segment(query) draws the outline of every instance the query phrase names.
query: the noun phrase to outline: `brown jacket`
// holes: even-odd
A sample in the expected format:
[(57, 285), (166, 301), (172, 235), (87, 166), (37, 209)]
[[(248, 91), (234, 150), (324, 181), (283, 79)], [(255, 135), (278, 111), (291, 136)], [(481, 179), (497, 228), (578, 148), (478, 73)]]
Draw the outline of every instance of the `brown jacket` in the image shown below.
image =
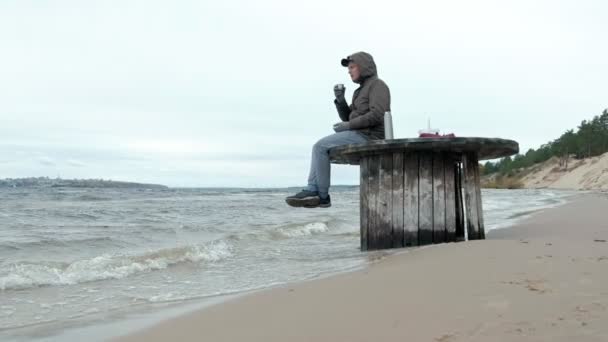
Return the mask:
[(364, 52), (358, 52), (348, 56), (348, 59), (358, 65), (360, 70), (360, 78), (354, 82), (361, 84), (359, 88), (354, 91), (352, 102), (350, 106), (345, 102), (334, 101), (339, 115), (342, 120), (350, 122), (350, 129), (358, 131), (362, 133), (370, 139), (384, 139), (384, 113), (390, 110), (390, 92), (388, 87), (382, 80), (378, 78), (376, 66), (371, 55)]

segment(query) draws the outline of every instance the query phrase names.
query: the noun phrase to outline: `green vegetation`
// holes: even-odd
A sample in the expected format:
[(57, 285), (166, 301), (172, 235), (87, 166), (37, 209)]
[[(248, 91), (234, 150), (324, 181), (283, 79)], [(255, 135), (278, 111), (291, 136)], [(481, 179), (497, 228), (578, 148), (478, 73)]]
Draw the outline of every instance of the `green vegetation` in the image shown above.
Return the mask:
[(559, 158), (561, 164), (567, 168), (569, 159), (572, 157), (579, 159), (596, 156), (608, 152), (608, 109), (605, 109), (601, 115), (595, 116), (591, 121), (583, 120), (577, 128), (576, 132), (572, 129), (568, 130), (557, 139), (548, 143), (543, 145), (537, 150), (531, 149), (524, 154), (518, 154), (514, 158), (506, 157), (496, 162), (486, 162), (483, 166), (482, 171), (482, 175), (486, 175), (497, 173), (502, 176), (513, 177), (518, 169), (530, 167), (532, 165), (546, 161), (553, 157)]
[(525, 187), (522, 181), (516, 177), (499, 176), (494, 179), (482, 182), (482, 188), (501, 189), (519, 189)]

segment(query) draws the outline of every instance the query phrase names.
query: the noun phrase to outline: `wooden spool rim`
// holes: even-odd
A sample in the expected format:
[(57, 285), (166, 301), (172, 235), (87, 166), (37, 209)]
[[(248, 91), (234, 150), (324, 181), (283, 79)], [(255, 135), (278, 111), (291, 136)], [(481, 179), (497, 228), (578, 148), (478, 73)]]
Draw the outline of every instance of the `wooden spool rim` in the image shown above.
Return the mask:
[(441, 152), (468, 153), (472, 152), (477, 153), (478, 160), (494, 159), (513, 155), (519, 153), (519, 146), (516, 141), (497, 138), (463, 137), (458, 137), (454, 138), (413, 138), (382, 140), (372, 140), (365, 143), (344, 145), (332, 148), (329, 152), (331, 163), (358, 165), (361, 157), (365, 156), (396, 152), (415, 152), (426, 151)]

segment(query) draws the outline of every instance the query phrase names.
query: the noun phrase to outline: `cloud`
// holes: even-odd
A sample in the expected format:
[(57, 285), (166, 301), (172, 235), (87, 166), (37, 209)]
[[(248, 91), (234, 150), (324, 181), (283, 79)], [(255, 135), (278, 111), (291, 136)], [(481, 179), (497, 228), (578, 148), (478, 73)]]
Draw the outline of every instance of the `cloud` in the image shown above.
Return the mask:
[(39, 163), (45, 166), (56, 166), (56, 164), (54, 160), (48, 157), (41, 157), (39, 158), (38, 159), (38, 163)]
[(69, 159), (65, 162), (69, 165), (75, 167), (85, 167), (86, 165), (86, 163), (77, 160)]

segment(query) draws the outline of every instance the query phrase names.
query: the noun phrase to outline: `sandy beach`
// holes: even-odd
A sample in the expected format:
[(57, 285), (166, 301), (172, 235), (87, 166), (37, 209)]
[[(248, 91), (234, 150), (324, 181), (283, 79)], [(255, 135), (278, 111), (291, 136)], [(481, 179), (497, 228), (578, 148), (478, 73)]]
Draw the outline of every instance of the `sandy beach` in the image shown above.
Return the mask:
[(364, 270), (257, 292), (228, 302), (162, 322), (152, 327), (118, 339), (124, 341), (443, 341), (608, 341), (608, 228), (605, 212), (608, 208), (608, 196), (604, 194), (585, 194), (578, 196), (566, 205), (542, 211), (510, 228), (491, 231), (486, 240), (445, 244), (415, 249), (383, 258)]

